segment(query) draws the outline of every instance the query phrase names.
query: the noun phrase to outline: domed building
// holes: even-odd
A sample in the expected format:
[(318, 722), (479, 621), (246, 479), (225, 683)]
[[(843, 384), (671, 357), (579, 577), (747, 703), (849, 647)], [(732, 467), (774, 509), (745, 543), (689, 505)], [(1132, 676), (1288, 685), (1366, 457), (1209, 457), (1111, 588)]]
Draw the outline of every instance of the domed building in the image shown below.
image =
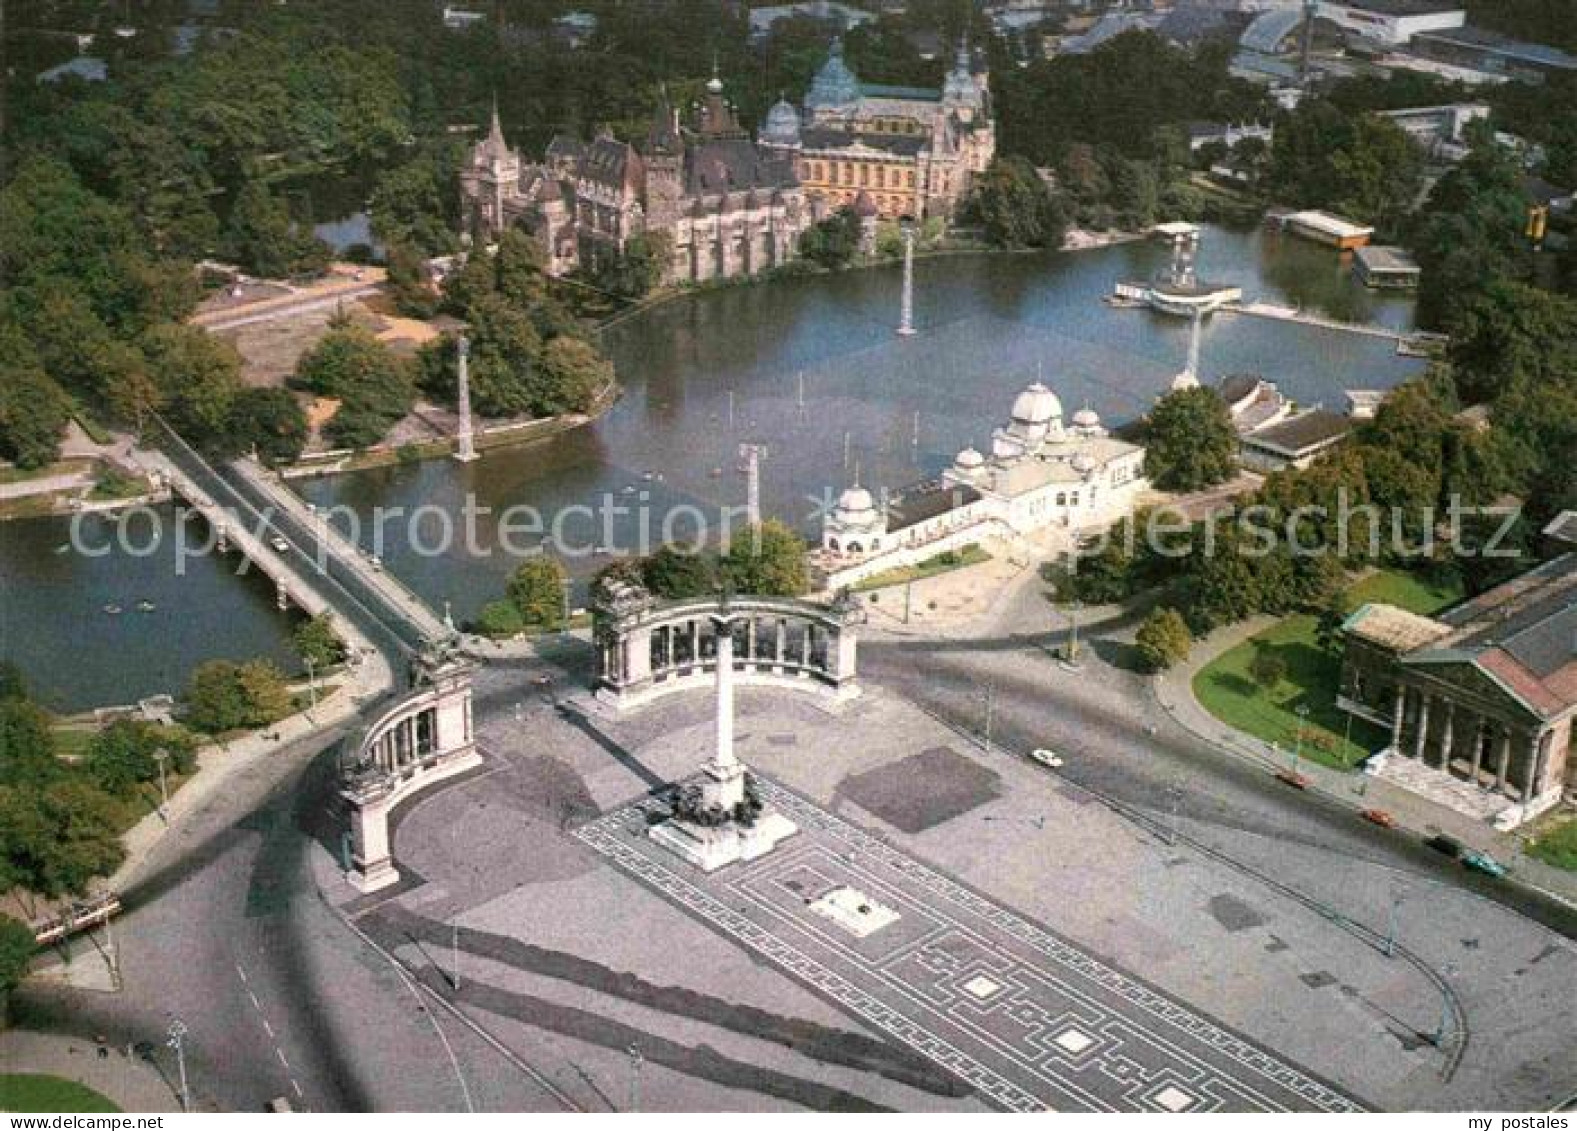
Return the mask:
[(809, 200), (828, 211), (852, 204), (863, 191), (871, 197), (883, 217), (950, 217), (995, 155), (996, 138), (986, 75), (975, 72), (967, 43), (962, 43), (941, 89), (862, 83), (845, 60), (841, 40), (835, 39), (807, 94), (798, 132), (798, 171)]
[(829, 588), (837, 588), (983, 540), (1033, 541), (1049, 552), (1072, 548), (1080, 534), (1109, 525), (1132, 513), (1137, 496), (1147, 485), (1143, 475), (1144, 449), (1109, 435), (1093, 408), (1081, 408), (1065, 425), (1062, 402), (1054, 391), (1037, 379), (1014, 398), (1006, 423), (993, 430), (989, 456), (971, 446), (959, 452), (952, 465), (932, 480), (910, 485), (876, 503), (864, 487), (847, 488), (823, 523), (822, 546), (815, 563)]

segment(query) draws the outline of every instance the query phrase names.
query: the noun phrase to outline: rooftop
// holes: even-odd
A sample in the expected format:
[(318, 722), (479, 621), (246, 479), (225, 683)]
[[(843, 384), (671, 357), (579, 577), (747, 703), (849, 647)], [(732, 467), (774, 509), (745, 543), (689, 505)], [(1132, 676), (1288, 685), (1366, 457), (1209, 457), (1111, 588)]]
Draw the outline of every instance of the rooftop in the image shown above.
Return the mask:
[(1322, 409), (1314, 409), (1266, 426), (1243, 437), (1244, 443), (1291, 458), (1301, 458), (1339, 441), (1351, 431), (1352, 423), (1348, 417)]
[(1366, 270), (1393, 271), (1420, 271), (1419, 265), (1410, 252), (1401, 247), (1377, 245), (1372, 245), (1357, 249), (1355, 256)]
[(978, 491), (966, 485), (931, 480), (910, 486), (900, 493), (890, 497), (887, 504), (888, 531), (895, 531), (916, 525), (974, 502), (981, 498)]
[(1374, 233), (1372, 227), (1361, 225), (1321, 210), (1305, 210), (1293, 213), (1286, 217), (1287, 222), (1301, 225), (1323, 231), (1344, 238), (1361, 236)]
[(1563, 69), (1577, 69), (1577, 57), (1552, 46), (1521, 41), (1484, 29), (1468, 26), (1421, 33), (1415, 38), (1475, 48), (1542, 66)]
[[(1439, 643), (1441, 647), (1475, 651), (1494, 648), (1510, 654), (1517, 662), (1542, 680), (1570, 667), (1577, 678), (1577, 554), (1566, 554), (1487, 592), (1437, 618), (1453, 631)], [(1577, 703), (1577, 684), (1572, 699)]]
[(1415, 16), (1450, 13), (1465, 13), (1464, 5), (1446, 0), (1338, 0), (1343, 6), (1390, 16)]
[(1366, 603), (1349, 616), (1343, 625), (1343, 631), (1348, 635), (1368, 641), (1399, 653), (1411, 652), (1432, 643), (1448, 633), (1449, 629), (1437, 621), (1388, 604), (1378, 603)]

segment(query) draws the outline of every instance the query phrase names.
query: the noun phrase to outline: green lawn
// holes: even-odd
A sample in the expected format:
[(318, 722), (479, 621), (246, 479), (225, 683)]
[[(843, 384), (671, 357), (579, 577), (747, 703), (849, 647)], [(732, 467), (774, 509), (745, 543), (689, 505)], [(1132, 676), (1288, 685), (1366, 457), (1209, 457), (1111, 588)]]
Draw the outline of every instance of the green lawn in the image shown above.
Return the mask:
[(0, 1110), (12, 1112), (63, 1113), (116, 1113), (122, 1110), (103, 1095), (78, 1083), (55, 1076), (24, 1074), (0, 1074)]
[[(1335, 700), (1340, 674), (1340, 658), (1319, 648), (1316, 637), (1317, 617), (1299, 614), (1288, 617), (1220, 656), (1195, 676), (1193, 694), (1209, 712), (1224, 723), (1289, 751), (1300, 747), (1304, 758), (1334, 767), (1348, 768), (1382, 746), (1387, 735), (1379, 728), (1350, 717), (1336, 707)], [(1402, 573), (1385, 570), (1351, 586), (1347, 596), (1353, 605), (1382, 600), (1426, 615), (1459, 599), (1461, 591)], [(1288, 674), (1276, 688), (1268, 691), (1258, 686), (1249, 674), (1251, 661), (1263, 649), (1283, 660)], [(1307, 719), (1300, 722), (1299, 707), (1308, 709)]]
[(976, 544), (969, 544), (955, 551), (947, 551), (927, 559), (913, 566), (899, 567), (876, 574), (852, 587), (861, 592), (884, 588), (941, 574), (990, 560), (990, 555)]
[(1528, 845), (1528, 855), (1565, 870), (1577, 872), (1577, 818), (1566, 820), (1545, 831), (1541, 831)]

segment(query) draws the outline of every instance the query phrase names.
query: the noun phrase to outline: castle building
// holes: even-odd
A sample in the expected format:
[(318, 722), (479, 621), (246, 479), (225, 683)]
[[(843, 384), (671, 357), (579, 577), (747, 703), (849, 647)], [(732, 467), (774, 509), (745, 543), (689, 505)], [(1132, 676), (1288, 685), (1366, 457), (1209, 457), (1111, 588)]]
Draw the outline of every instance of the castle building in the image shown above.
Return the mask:
[(1137, 497), (1145, 489), (1143, 448), (1110, 436), (1092, 408), (1079, 409), (1065, 424), (1062, 404), (1054, 392), (1038, 381), (1024, 389), (1014, 401), (1008, 423), (993, 432), (989, 455), (966, 447), (936, 479), (914, 484), (878, 501), (858, 483), (845, 490), (823, 524), (822, 543), (812, 560), (828, 589), (853, 584), (864, 578), (988, 539), (1013, 542), (1037, 536), (1070, 549), (1081, 534), (1107, 526), (1131, 514)]
[(794, 161), (779, 149), (753, 142), (724, 96), (724, 83), (714, 74), (691, 129), (663, 96), (644, 144), (639, 148), (603, 132), (589, 142), (561, 135), (552, 139), (540, 163), (525, 162), (505, 141), (495, 108), (488, 136), (475, 146), (459, 180), (466, 220), (480, 242), (491, 242), (509, 226), (520, 224), (537, 236), (547, 253), (549, 270), (556, 275), (622, 253), (636, 236), (653, 235), (666, 256), (664, 281), (697, 282), (752, 274), (787, 262), (797, 254), (798, 237), (813, 220), (800, 186)]
[(806, 196), (829, 211), (853, 204), (862, 192), (869, 195), (882, 217), (950, 217), (994, 156), (996, 140), (986, 76), (973, 74), (967, 44), (962, 45), (941, 90), (862, 83), (844, 60), (841, 41), (834, 40), (828, 57), (806, 96), (803, 115), (785, 100), (771, 108), (761, 142), (793, 155)]

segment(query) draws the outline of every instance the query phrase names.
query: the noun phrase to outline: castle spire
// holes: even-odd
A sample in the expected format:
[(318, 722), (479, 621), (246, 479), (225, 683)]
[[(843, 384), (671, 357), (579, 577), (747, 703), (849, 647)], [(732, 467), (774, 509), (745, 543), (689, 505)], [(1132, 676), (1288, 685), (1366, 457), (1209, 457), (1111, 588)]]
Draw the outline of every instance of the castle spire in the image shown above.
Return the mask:
[(495, 91), (492, 97), (490, 124), (488, 140), (491, 145), (500, 148), (505, 147), (505, 141), (501, 125), (497, 96)]

